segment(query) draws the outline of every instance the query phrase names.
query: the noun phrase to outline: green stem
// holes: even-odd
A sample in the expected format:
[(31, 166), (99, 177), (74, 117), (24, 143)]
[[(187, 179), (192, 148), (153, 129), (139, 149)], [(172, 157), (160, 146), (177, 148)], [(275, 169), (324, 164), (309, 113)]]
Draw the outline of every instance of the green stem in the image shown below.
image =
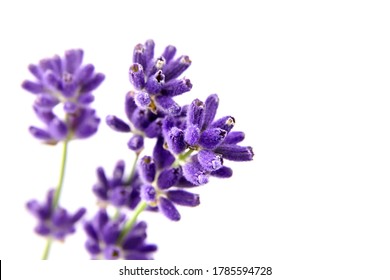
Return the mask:
[(122, 230), (118, 239), (118, 242), (116, 243), (120, 243), (124, 240), (123, 239), (133, 227), (136, 222), (139, 215), (142, 211), (146, 209), (147, 205), (147, 203), (143, 201), (141, 201), (138, 205), (136, 209), (134, 210), (134, 214), (132, 218), (133, 219), (128, 220)]
[(44, 252), (42, 256), (42, 260), (48, 260), (48, 258), (52, 242), (52, 239), (51, 238), (47, 238), (47, 242), (45, 247)]
[(55, 193), (53, 203), (53, 211), (56, 207), (57, 208), (59, 201), (63, 184), (64, 179), (66, 162), (67, 156), (67, 151), (69, 140), (70, 139), (66, 139), (63, 144), (62, 159), (61, 163), (60, 176), (59, 180)]
[(130, 174), (126, 183), (129, 184), (130, 184), (130, 183), (133, 178), (135, 173), (138, 160), (138, 159), (140, 155), (140, 152), (139, 154), (137, 151), (136, 156), (134, 160)]
[[(60, 171), (60, 175), (59, 180), (57, 187), (55, 191), (53, 202), (53, 211), (58, 207), (61, 191), (63, 186), (65, 171), (66, 162), (67, 156), (67, 152), (69, 140), (69, 138), (68, 138), (64, 141), (63, 145), (62, 156)], [(51, 247), (52, 242), (52, 238), (48, 237), (47, 240), (46, 244), (42, 258), (43, 260), (47, 260), (49, 256), (49, 254)]]
[(172, 165), (172, 167), (177, 167), (191, 155), (195, 150), (191, 149), (189, 149), (189, 150), (182, 154), (179, 154), (178, 156)]

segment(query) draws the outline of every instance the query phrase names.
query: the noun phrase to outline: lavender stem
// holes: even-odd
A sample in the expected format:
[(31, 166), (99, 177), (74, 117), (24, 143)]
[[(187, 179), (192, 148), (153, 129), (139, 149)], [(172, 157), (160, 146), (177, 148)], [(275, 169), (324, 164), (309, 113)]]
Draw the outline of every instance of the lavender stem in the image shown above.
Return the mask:
[[(60, 171), (60, 176), (59, 180), (55, 193), (53, 201), (53, 212), (58, 206), (61, 192), (63, 184), (64, 179), (66, 162), (67, 156), (67, 152), (69, 140), (69, 136), (64, 142), (63, 144), (62, 157)], [(52, 238), (49, 237), (46, 244), (42, 258), (42, 260), (47, 260), (48, 258), (52, 242)]]
[(134, 213), (133, 217), (129, 220), (127, 221), (122, 230), (118, 239), (118, 243), (120, 243), (122, 240), (128, 233), (133, 227), (136, 222), (139, 215), (142, 211), (146, 209), (147, 205), (148, 204), (144, 201), (143, 201), (139, 203), (137, 207), (134, 211)]

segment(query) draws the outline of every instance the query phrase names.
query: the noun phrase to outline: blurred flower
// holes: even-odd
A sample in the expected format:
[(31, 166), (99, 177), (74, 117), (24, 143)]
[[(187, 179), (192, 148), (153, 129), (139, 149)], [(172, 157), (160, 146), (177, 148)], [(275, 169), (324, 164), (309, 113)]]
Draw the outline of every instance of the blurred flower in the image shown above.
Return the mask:
[(48, 194), (45, 202), (41, 203), (35, 200), (32, 200), (27, 203), (27, 208), (38, 220), (38, 224), (35, 228), (35, 232), (40, 235), (45, 236), (50, 236), (54, 238), (59, 240), (63, 240), (67, 235), (75, 232), (75, 226), (76, 222), (80, 220), (87, 210), (85, 208), (81, 208), (73, 214), (69, 214), (67, 210), (57, 206), (54, 210), (53, 203), (54, 190), (50, 190)]
[(97, 170), (97, 177), (98, 181), (93, 187), (93, 191), (100, 201), (104, 202), (109, 203), (117, 207), (125, 206), (131, 209), (135, 208), (141, 199), (140, 198), (140, 190), (141, 182), (137, 173), (134, 173), (130, 181), (125, 176), (125, 162), (121, 160), (117, 162), (113, 172), (112, 178), (108, 178), (103, 168), (99, 167)]
[[(44, 129), (33, 126), (30, 127), (30, 131), (35, 137), (48, 143), (54, 144), (67, 138), (86, 138), (94, 134), (97, 130), (100, 120), (89, 106), (94, 100), (92, 93), (102, 82), (105, 76), (100, 73), (94, 73), (94, 66), (90, 64), (82, 66), (83, 52), (81, 49), (73, 49), (65, 52), (65, 56), (62, 58), (56, 55), (52, 58), (43, 59), (36, 65), (31, 64), (28, 68), (37, 81), (31, 81), (27, 80), (22, 83), (22, 87), (36, 96), (33, 107), (36, 114), (46, 126)], [(65, 117), (58, 116), (54, 112), (55, 107), (61, 103)]]
[(147, 236), (146, 231), (147, 226), (145, 222), (139, 222), (124, 236), (120, 236), (126, 221), (125, 215), (121, 215), (118, 219), (111, 221), (105, 209), (101, 209), (92, 220), (85, 223), (84, 228), (87, 234), (88, 238), (85, 245), (87, 250), (94, 259), (102, 258), (112, 260), (122, 259), (131, 260), (150, 260), (153, 252), (157, 251), (157, 246), (153, 244), (147, 244), (146, 241)]

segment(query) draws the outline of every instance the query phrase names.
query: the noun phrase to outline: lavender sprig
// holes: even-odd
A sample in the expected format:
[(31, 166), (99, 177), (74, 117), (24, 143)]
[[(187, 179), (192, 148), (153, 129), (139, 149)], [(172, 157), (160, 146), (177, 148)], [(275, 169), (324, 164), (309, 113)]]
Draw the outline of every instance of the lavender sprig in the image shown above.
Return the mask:
[[(37, 216), (40, 221), (38, 233), (44, 236), (48, 236), (46, 245), (42, 259), (48, 259), (52, 241), (51, 236), (58, 237), (59, 232), (63, 232), (60, 238), (64, 238), (66, 234), (74, 231), (73, 225), (84, 214), (85, 208), (78, 218), (67, 218), (66, 210), (58, 207), (64, 180), (69, 142), (74, 139), (82, 139), (90, 137), (97, 132), (100, 120), (90, 106), (94, 99), (92, 93), (102, 82), (105, 76), (100, 73), (95, 74), (93, 64), (82, 65), (84, 51), (80, 49), (66, 50), (64, 57), (55, 56), (51, 58), (42, 59), (37, 66), (32, 64), (27, 67), (36, 79), (36, 81), (25, 80), (22, 84), (23, 88), (36, 96), (33, 108), (38, 117), (46, 127), (42, 128), (32, 126), (28, 129), (34, 137), (48, 144), (55, 144), (63, 142), (59, 181), (54, 192), (50, 192), (48, 199), (49, 204), (42, 208), (34, 201), (30, 201), (27, 206), (31, 212)], [(56, 226), (63, 226), (66, 221), (73, 227), (67, 232), (54, 230)], [(54, 108), (62, 104), (64, 118), (54, 113)], [(50, 213), (47, 215), (40, 215), (41, 211)]]

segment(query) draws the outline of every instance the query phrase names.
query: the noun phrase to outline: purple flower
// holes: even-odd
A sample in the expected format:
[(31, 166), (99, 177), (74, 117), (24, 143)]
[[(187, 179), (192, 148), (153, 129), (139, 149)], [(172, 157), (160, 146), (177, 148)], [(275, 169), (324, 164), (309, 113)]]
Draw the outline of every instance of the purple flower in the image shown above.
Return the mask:
[[(173, 125), (171, 121), (167, 117), (163, 125), (163, 133), (167, 144), (171, 151), (175, 153), (181, 153), (187, 148), (198, 152), (189, 159), (183, 166), (183, 175), (188, 182), (194, 185), (199, 185), (206, 184), (210, 175), (222, 178), (226, 178), (232, 176), (232, 170), (223, 165), (224, 160), (241, 161), (249, 161), (253, 159), (254, 154), (252, 148), (238, 145), (245, 137), (244, 133), (232, 131), (236, 120), (231, 116), (226, 116), (215, 120), (215, 118), (219, 103), (219, 97), (215, 94), (211, 94), (204, 103), (197, 98), (189, 105), (186, 120), (185, 128), (179, 128)], [(181, 137), (172, 137), (177, 135)], [(180, 135), (177, 131), (181, 131)]]
[(97, 169), (97, 177), (98, 181), (93, 187), (93, 191), (100, 201), (102, 202), (111, 204), (117, 207), (127, 207), (133, 209), (137, 206), (140, 201), (140, 187), (142, 183), (139, 178), (138, 172), (137, 174), (136, 172), (130, 180), (125, 177), (125, 161), (118, 161), (114, 169), (112, 177), (108, 178), (102, 166)]
[(157, 250), (157, 246), (153, 244), (147, 244), (146, 241), (147, 236), (146, 231), (147, 226), (145, 222), (138, 222), (125, 236), (121, 237), (121, 232), (126, 221), (125, 215), (121, 215), (117, 220), (111, 220), (105, 210), (101, 209), (92, 220), (85, 223), (84, 226), (85, 231), (88, 237), (85, 245), (87, 250), (94, 259), (104, 259), (115, 260), (119, 259), (134, 260), (150, 260), (152, 254)]
[(82, 217), (85, 214), (86, 210), (85, 208), (81, 208), (73, 214), (69, 214), (67, 210), (63, 208), (59, 207), (53, 208), (53, 202), (54, 190), (50, 190), (48, 194), (45, 202), (41, 203), (35, 200), (32, 200), (27, 203), (27, 208), (38, 220), (38, 224), (35, 228), (35, 232), (40, 235), (45, 236), (50, 236), (56, 239), (60, 240), (64, 240), (67, 234), (71, 234), (75, 232), (75, 225)]
[[(181, 167), (168, 166), (160, 161), (167, 159), (160, 156), (158, 152), (154, 152), (161, 157), (157, 157), (155, 162), (152, 157), (146, 156), (141, 159), (138, 167), (141, 178), (143, 182), (140, 192), (141, 198), (148, 203), (151, 208), (155, 207), (169, 219), (174, 221), (178, 221), (182, 218), (175, 205), (188, 206), (192, 207), (200, 205), (199, 195), (191, 193), (182, 189), (173, 188), (183, 176)], [(163, 167), (163, 169), (156, 169), (156, 167)], [(157, 143), (157, 147), (162, 143)]]
[[(94, 134), (97, 130), (100, 120), (89, 106), (94, 100), (92, 93), (104, 80), (104, 75), (100, 73), (94, 73), (94, 67), (92, 64), (82, 65), (83, 52), (80, 48), (66, 51), (64, 57), (55, 56), (52, 58), (43, 59), (36, 65), (31, 64), (28, 68), (37, 81), (26, 80), (22, 83), (22, 87), (36, 96), (33, 107), (35, 112), (44, 124), (46, 128), (40, 128), (33, 126), (29, 128), (33, 136), (47, 143), (54, 144), (72, 136), (72, 138), (86, 138)], [(66, 116), (63, 120), (54, 113), (54, 108), (61, 104)]]
[(180, 107), (173, 99), (174, 96), (180, 95), (191, 90), (192, 85), (189, 79), (185, 78), (177, 78), (191, 65), (191, 61), (188, 56), (181, 56), (175, 59), (176, 48), (170, 45), (166, 47), (162, 55), (156, 58), (154, 56), (154, 50), (155, 44), (153, 40), (149, 40), (142, 44), (137, 44), (134, 49), (133, 56), (133, 63), (130, 67), (129, 72), (129, 77), (130, 81), (136, 90), (134, 96), (135, 104), (142, 109), (148, 109), (156, 113), (158, 112), (170, 115), (176, 115), (180, 114)]

